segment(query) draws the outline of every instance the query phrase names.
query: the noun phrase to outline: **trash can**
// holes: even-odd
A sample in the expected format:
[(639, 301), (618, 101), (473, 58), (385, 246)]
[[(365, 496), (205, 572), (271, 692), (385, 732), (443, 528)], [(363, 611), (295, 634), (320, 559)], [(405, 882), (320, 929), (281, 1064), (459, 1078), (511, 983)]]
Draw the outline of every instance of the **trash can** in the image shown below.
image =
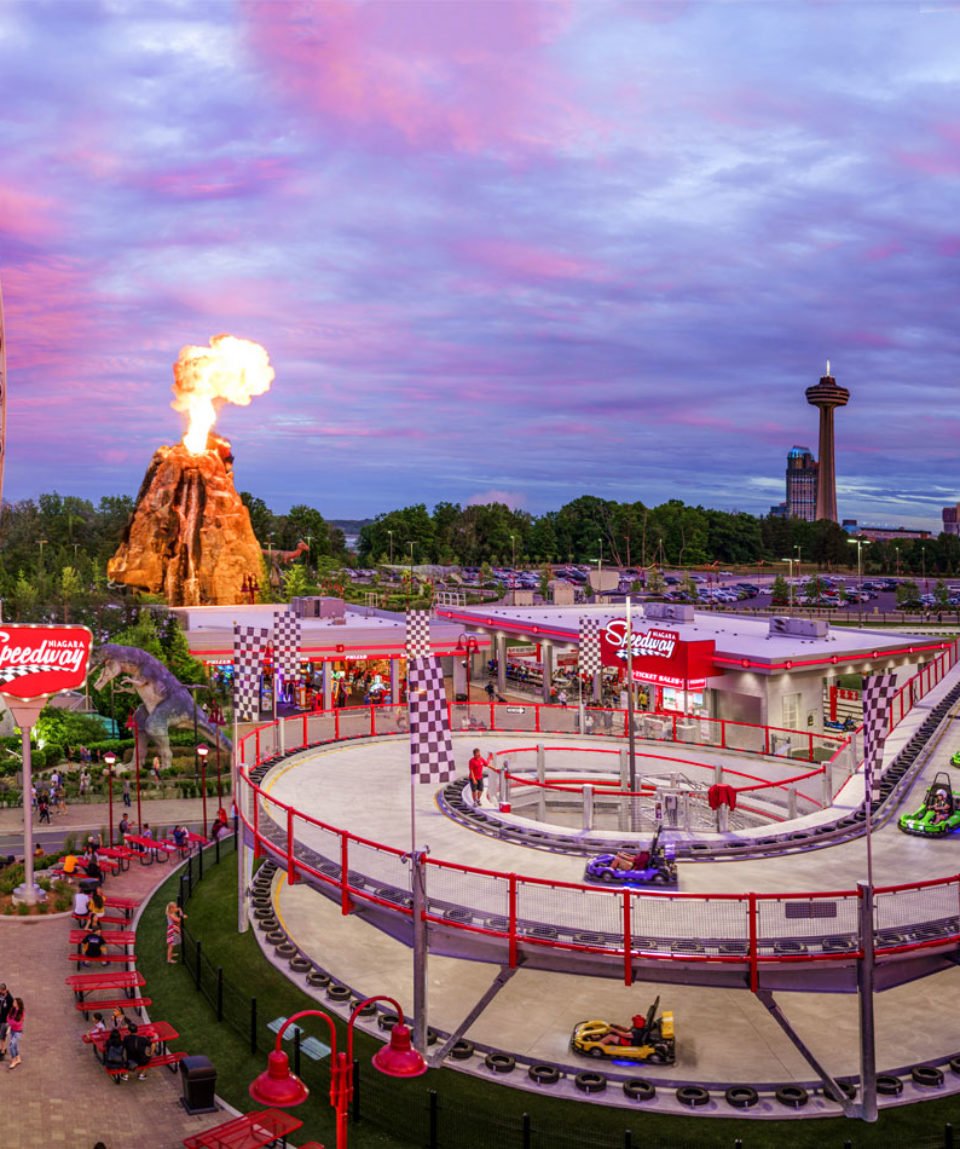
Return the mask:
[(204, 1055), (191, 1055), (179, 1061), (183, 1093), (181, 1103), (188, 1114), (193, 1114), (212, 1112), (216, 1110), (215, 1094), (217, 1072), (210, 1059)]
[(79, 882), (79, 890), (89, 895), (98, 890), (100, 886), (100, 881), (95, 878), (82, 878)]

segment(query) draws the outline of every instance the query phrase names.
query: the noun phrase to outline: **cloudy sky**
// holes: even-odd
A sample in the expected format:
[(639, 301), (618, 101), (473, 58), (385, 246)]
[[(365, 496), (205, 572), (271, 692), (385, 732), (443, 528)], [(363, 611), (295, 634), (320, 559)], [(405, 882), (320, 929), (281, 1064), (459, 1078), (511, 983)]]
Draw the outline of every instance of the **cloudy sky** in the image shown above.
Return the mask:
[(782, 498), (785, 455), (794, 443), (817, 448), (817, 414), (802, 394), (826, 368), (852, 393), (837, 422), (839, 514), (865, 522), (937, 526), (941, 505), (960, 499), (960, 4), (948, 2), (619, 2), (254, 0), (0, 0), (0, 272), (7, 337), (8, 415), (4, 496), (135, 494), (153, 450), (183, 433), (170, 390), (179, 349), (225, 331), (264, 344), (277, 375), (269, 393), (221, 413), (218, 428), (234, 446), (238, 484), (279, 512), (306, 501), (331, 518), (372, 515), (411, 502), (504, 500), (539, 514), (583, 493), (655, 503), (671, 498), (760, 514)]

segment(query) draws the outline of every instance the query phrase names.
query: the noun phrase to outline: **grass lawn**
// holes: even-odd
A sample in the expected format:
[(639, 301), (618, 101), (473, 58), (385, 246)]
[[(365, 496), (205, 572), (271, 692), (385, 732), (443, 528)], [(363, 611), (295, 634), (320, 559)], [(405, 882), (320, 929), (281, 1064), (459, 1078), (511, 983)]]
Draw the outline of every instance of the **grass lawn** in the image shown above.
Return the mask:
[[(553, 1099), (482, 1082), (448, 1069), (431, 1070), (424, 1078), (397, 1082), (383, 1077), (368, 1065), (377, 1044), (357, 1030), (354, 1050), (361, 1064), (361, 1122), (349, 1126), (351, 1146), (391, 1149), (515, 1149), (621, 1149), (625, 1146), (670, 1149), (732, 1149), (740, 1138), (743, 1149), (909, 1149), (929, 1149), (944, 1145), (945, 1123), (960, 1124), (960, 1099), (947, 1099), (884, 1111), (875, 1126), (840, 1118), (780, 1122), (677, 1117)], [(152, 1017), (171, 1021), (182, 1035), (177, 1047), (209, 1056), (217, 1070), (217, 1092), (238, 1109), (254, 1109), (246, 1087), (263, 1069), (275, 1036), (266, 1023), (318, 1004), (262, 958), (253, 928), (241, 935), (236, 932), (236, 857), (230, 849), (219, 866), (207, 864), (204, 881), (196, 884), (186, 908), (190, 935), (201, 942), (202, 992), (196, 989), (192, 968), (165, 964), (164, 905), (178, 894), (178, 878), (175, 874), (157, 892), (140, 920), (137, 950), (153, 1002)], [(312, 1090), (309, 1101), (294, 1112), (306, 1125), (294, 1138), (301, 1142), (314, 1138), (332, 1147), (336, 1139), (329, 1099), (328, 1059), (316, 1062), (303, 1055), (302, 1075)], [(224, 969), (224, 1020), (221, 1024), (205, 993), (215, 1002), (216, 967)], [(250, 1053), (250, 996), (256, 996), (260, 1053)], [(330, 1043), (325, 1024), (318, 1019), (306, 1020), (304, 1032)], [(436, 1142), (430, 1142), (430, 1092), (436, 1092)], [(523, 1140), (523, 1114), (529, 1115), (530, 1141)], [(338, 1042), (344, 1042), (344, 1027), (338, 1024)]]

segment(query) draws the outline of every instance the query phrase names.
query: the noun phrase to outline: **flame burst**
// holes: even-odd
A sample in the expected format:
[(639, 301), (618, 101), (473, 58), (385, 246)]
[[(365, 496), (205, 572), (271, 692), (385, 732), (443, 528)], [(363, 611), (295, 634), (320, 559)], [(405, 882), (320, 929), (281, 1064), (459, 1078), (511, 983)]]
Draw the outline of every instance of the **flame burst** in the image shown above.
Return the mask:
[(219, 409), (225, 403), (248, 406), (253, 398), (268, 391), (275, 376), (267, 351), (259, 344), (224, 334), (210, 338), (210, 347), (187, 346), (182, 349), (174, 366), (173, 409), (186, 413), (188, 424), (183, 439), (184, 445), (191, 454), (201, 454), (207, 449), (208, 435), (215, 423)]

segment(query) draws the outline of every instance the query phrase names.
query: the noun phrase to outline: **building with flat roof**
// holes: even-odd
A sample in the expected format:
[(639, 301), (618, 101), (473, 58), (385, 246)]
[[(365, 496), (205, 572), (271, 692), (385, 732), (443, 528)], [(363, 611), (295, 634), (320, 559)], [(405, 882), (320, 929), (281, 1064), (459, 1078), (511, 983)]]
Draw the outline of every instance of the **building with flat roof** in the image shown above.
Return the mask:
[(953, 535), (960, 535), (960, 503), (951, 506), (942, 508), (942, 529), (943, 533)]
[(927, 540), (932, 537), (931, 531), (913, 528), (880, 526), (861, 526), (855, 519), (844, 519), (842, 525), (843, 530), (850, 534), (874, 541)]
[(788, 452), (786, 471), (786, 498), (785, 517), (796, 518), (806, 521), (814, 521), (816, 517), (818, 465), (809, 448), (804, 446), (795, 446)]

